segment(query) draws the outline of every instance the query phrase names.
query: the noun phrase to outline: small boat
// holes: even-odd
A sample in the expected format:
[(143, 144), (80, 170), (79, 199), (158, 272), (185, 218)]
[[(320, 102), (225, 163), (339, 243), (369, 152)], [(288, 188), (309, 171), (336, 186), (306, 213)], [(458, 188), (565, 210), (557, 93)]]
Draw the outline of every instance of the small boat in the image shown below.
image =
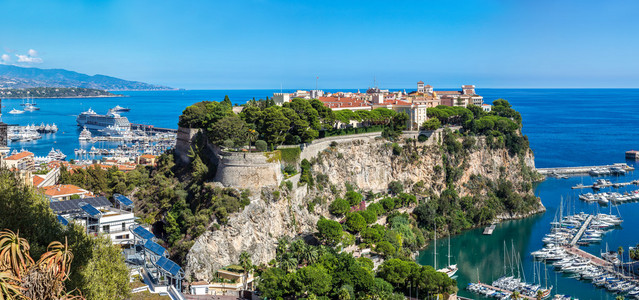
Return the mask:
[(25, 112), (26, 111), (21, 110), (18, 110), (14, 108), (14, 110), (13, 108), (10, 112), (9, 110), (9, 114), (21, 114)]
[(111, 111), (116, 112), (128, 112), (132, 109), (128, 108), (122, 107), (118, 105), (115, 106), (115, 107), (111, 109)]
[(31, 111), (29, 112), (40, 110), (40, 108), (35, 106), (35, 105), (28, 103), (30, 104), (25, 105), (24, 110), (25, 111)]

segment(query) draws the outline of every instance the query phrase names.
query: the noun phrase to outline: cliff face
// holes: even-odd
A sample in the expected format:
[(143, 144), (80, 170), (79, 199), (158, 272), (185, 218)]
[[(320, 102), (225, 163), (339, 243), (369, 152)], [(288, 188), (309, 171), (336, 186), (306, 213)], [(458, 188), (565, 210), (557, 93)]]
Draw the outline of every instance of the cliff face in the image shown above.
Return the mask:
[[(273, 191), (263, 187), (261, 195), (254, 195), (251, 204), (245, 208), (243, 212), (231, 217), (229, 223), (216, 231), (208, 231), (198, 238), (188, 254), (186, 272), (195, 280), (210, 280), (216, 269), (229, 264), (236, 263), (241, 251), (248, 251), (254, 264), (267, 263), (275, 257), (276, 242), (281, 237), (291, 237), (314, 232), (316, 223), (321, 215), (329, 217), (327, 206), (334, 198), (328, 186), (332, 185), (342, 190), (346, 181), (364, 191), (385, 191), (391, 181), (401, 181), (408, 191), (416, 184), (437, 194), (441, 193), (446, 187), (446, 178), (443, 154), (438, 143), (440, 136), (436, 134), (424, 143), (399, 144), (404, 147), (401, 153), (394, 152), (392, 144), (385, 140), (368, 138), (364, 140), (354, 139), (342, 140), (334, 147), (327, 147), (318, 153), (313, 160), (312, 174), (317, 178), (321, 173), (327, 180), (323, 184), (326, 188), (322, 189), (297, 186), (298, 175), (290, 179), (293, 183), (293, 189), (282, 188), (274, 194), (283, 193), (275, 200)], [(463, 159), (458, 159), (461, 172), (454, 184), (461, 196), (470, 194), (469, 184), (474, 174), (495, 181), (500, 178), (510, 180), (515, 187), (523, 186), (527, 177), (522, 173), (534, 168), (534, 158), (531, 151), (522, 157), (510, 156), (506, 149), (489, 149), (482, 139), (478, 139), (474, 146), (465, 152)], [(328, 199), (324, 204), (315, 206), (314, 213), (308, 213), (307, 204), (318, 197)], [(507, 219), (521, 216), (502, 216)], [(521, 188), (521, 193), (532, 193)]]

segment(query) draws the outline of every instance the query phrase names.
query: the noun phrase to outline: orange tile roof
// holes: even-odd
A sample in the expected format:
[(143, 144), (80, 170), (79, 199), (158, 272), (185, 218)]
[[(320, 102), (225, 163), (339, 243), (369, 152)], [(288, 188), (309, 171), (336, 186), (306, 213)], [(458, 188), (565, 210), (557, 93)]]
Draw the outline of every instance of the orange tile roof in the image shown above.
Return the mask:
[(87, 191), (78, 187), (74, 185), (54, 185), (52, 186), (41, 187), (44, 191), (45, 195), (54, 197), (55, 196), (67, 195), (72, 194), (82, 194), (87, 193)]
[(381, 103), (384, 105), (411, 105), (411, 103), (405, 101), (397, 100), (391, 100)]
[(36, 186), (37, 186), (44, 181), (44, 178), (40, 177), (42, 176), (35, 175), (33, 178), (33, 185)]
[(434, 91), (438, 94), (461, 94), (461, 92), (459, 91)]
[(157, 157), (154, 155), (149, 154), (145, 154), (140, 156), (142, 158), (149, 159), (153, 159)]
[(24, 151), (7, 157), (5, 160), (19, 160), (24, 158), (28, 156), (33, 156), (33, 153), (32, 153), (28, 151)]

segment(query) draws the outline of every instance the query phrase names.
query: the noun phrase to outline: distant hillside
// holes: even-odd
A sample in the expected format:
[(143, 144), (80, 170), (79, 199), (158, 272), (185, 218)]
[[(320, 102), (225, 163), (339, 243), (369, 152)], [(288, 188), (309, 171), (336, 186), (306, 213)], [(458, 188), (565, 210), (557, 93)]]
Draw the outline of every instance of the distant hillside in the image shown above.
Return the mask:
[(120, 97), (124, 95), (113, 94), (107, 91), (97, 89), (77, 88), (47, 87), (37, 87), (39, 88), (15, 89), (0, 89), (0, 97), (3, 98), (46, 98), (82, 98), (105, 97)]
[(74, 87), (105, 90), (168, 90), (173, 88), (134, 81), (129, 81), (113, 77), (102, 75), (94, 75), (92, 76), (72, 71), (61, 69), (51, 69), (29, 68), (10, 65), (0, 65), (0, 88), (22, 88), (45, 87)]

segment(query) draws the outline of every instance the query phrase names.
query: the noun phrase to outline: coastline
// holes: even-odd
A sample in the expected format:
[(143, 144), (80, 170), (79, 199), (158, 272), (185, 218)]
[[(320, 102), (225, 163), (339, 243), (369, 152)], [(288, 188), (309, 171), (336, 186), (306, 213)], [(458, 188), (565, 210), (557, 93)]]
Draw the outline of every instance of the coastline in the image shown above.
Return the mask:
[[(130, 97), (130, 95), (115, 94), (113, 95), (108, 95), (88, 96), (78, 96), (58, 97), (30, 97), (28, 98), (35, 99), (70, 99), (91, 98), (109, 98), (126, 97)], [(24, 99), (24, 97), (4, 97), (1, 99)]]

